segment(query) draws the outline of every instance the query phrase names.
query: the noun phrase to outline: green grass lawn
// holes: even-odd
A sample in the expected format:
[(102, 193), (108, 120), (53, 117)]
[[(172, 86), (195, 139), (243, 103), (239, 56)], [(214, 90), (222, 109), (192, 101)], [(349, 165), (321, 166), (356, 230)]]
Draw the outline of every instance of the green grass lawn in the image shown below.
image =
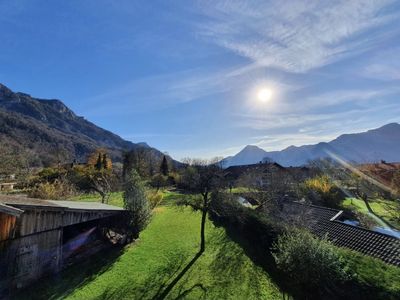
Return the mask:
[[(200, 214), (185, 208), (178, 208), (169, 204), (175, 199), (176, 193), (166, 192), (163, 205), (157, 208), (150, 224), (142, 233), (140, 240), (135, 244), (126, 247), (120, 254), (115, 251), (104, 254), (99, 254), (82, 264), (71, 267), (54, 278), (43, 279), (42, 282), (18, 298), (42, 299), (153, 299), (160, 295), (166, 288), (195, 256), (199, 247)], [(245, 254), (240, 246), (228, 238), (223, 228), (217, 228), (209, 221), (206, 228), (207, 238), (206, 250), (174, 286), (168, 295), (167, 299), (280, 299), (279, 289), (272, 281), (268, 274), (260, 267), (255, 265)], [(115, 194), (115, 204), (119, 201)]]
[[(394, 209), (400, 209), (400, 205), (396, 204), (395, 202), (382, 199), (375, 199), (369, 201), (371, 208), (376, 215), (396, 228), (400, 228), (400, 223), (393, 219), (388, 209), (389, 204)], [(352, 210), (358, 211), (365, 214), (368, 214), (368, 210), (363, 200), (355, 198), (347, 198), (342, 203), (343, 207)]]
[[(99, 202), (101, 201), (101, 197), (96, 193), (92, 193), (88, 194), (80, 194), (72, 198), (71, 200), (81, 201), (90, 202)], [(123, 197), (123, 192), (112, 192), (109, 199), (108, 204), (111, 205), (122, 207), (123, 205), (123, 200), (122, 195)]]
[[(159, 191), (163, 193), (163, 199), (162, 204), (164, 205), (168, 205), (172, 203), (180, 197), (183, 197), (184, 195), (179, 193), (167, 190), (161, 190)], [(98, 194), (94, 193), (90, 193), (86, 194), (80, 194), (76, 196), (75, 196), (70, 200), (89, 202), (100, 202), (101, 198)], [(116, 206), (123, 207), (123, 192), (112, 192), (109, 199), (108, 204)]]
[(251, 192), (252, 190), (248, 188), (244, 187), (235, 187), (230, 190), (229, 188), (225, 190), (233, 193), (242, 193)]

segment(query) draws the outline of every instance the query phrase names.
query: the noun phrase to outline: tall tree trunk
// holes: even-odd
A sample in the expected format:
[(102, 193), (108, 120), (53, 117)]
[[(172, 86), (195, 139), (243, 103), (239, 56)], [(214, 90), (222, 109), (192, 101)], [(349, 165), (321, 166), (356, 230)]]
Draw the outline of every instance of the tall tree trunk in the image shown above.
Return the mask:
[(203, 208), (202, 212), (201, 227), (201, 240), (200, 251), (201, 253), (205, 251), (205, 226), (206, 220), (207, 210)]
[(205, 251), (205, 227), (207, 214), (208, 206), (208, 193), (205, 193), (203, 196), (203, 206), (202, 210), (201, 229), (201, 236), (200, 253), (201, 253)]

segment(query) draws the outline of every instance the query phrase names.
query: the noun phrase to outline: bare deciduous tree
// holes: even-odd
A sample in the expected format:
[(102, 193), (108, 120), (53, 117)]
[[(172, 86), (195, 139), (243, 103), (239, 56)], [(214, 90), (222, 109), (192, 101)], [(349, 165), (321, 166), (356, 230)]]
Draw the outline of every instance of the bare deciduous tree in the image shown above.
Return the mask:
[[(192, 197), (186, 197), (178, 204), (183, 205), (191, 206), (194, 210), (200, 210), (202, 214), (200, 229), (200, 253), (204, 252), (205, 248), (205, 226), (208, 210), (209, 212), (211, 198), (210, 194), (220, 189), (223, 185), (223, 172), (218, 159), (207, 161), (208, 160), (190, 159), (185, 159), (184, 162), (187, 166), (183, 171), (181, 178), (181, 182), (182, 186), (185, 190), (194, 194)], [(201, 194), (201, 199), (196, 195)]]

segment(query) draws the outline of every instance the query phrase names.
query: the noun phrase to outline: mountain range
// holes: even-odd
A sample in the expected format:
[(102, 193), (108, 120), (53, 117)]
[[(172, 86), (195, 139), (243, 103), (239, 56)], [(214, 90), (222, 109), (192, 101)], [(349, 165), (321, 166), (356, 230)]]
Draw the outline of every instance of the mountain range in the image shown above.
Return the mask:
[[(0, 83), (0, 152), (4, 152), (20, 154), (34, 161), (35, 165), (42, 166), (50, 165), (60, 161), (68, 162), (74, 160), (85, 161), (88, 155), (98, 148), (106, 148), (114, 161), (121, 161), (122, 152), (139, 148), (150, 152), (157, 159), (161, 159), (164, 154), (160, 151), (149, 146), (145, 143), (132, 143), (111, 132), (99, 127), (77, 115), (61, 101), (56, 99), (38, 99), (24, 93), (14, 92)], [(395, 162), (400, 161), (400, 123), (391, 123), (382, 127), (365, 132), (352, 134), (344, 134), (329, 142), (322, 142), (314, 145), (292, 146), (280, 151), (272, 151), (268, 152), (256, 146), (251, 145), (247, 146), (235, 155), (221, 160), (224, 167), (253, 164), (266, 160), (274, 161), (284, 166), (299, 166), (307, 164), (311, 160), (328, 157), (335, 155), (349, 162), (362, 163), (384, 160), (388, 162)]]
[(111, 132), (101, 128), (77, 115), (61, 101), (56, 99), (38, 99), (24, 93), (14, 92), (0, 83), (0, 133), (1, 151), (6, 151), (27, 156), (38, 165), (49, 165), (59, 161), (66, 162), (74, 160), (85, 161), (89, 153), (98, 148), (106, 148), (113, 159), (121, 162), (122, 151), (141, 148), (151, 152), (156, 157), (161, 158), (164, 154), (158, 150), (149, 146), (145, 143), (132, 143)]
[(247, 146), (234, 156), (228, 157), (222, 160), (223, 167), (227, 167), (237, 165), (245, 165), (259, 163), (260, 161), (269, 160), (276, 162), (284, 166), (301, 166), (306, 164), (311, 160), (336, 156), (348, 162), (357, 163), (375, 162), (383, 160), (390, 162), (396, 162), (400, 161), (400, 124), (396, 123), (391, 123), (379, 128), (370, 130), (366, 132), (342, 135), (335, 139), (329, 142), (322, 142), (314, 145), (292, 146), (280, 151), (274, 151), (268, 152), (256, 146), (250, 145)]

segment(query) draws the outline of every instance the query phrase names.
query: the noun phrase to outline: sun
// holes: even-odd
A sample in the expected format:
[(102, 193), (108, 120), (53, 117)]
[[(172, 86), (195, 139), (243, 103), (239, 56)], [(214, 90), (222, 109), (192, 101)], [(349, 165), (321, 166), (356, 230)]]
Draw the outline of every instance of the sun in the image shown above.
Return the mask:
[(259, 90), (257, 96), (259, 101), (264, 102), (268, 102), (271, 98), (273, 93), (271, 89), (267, 88), (263, 88)]

